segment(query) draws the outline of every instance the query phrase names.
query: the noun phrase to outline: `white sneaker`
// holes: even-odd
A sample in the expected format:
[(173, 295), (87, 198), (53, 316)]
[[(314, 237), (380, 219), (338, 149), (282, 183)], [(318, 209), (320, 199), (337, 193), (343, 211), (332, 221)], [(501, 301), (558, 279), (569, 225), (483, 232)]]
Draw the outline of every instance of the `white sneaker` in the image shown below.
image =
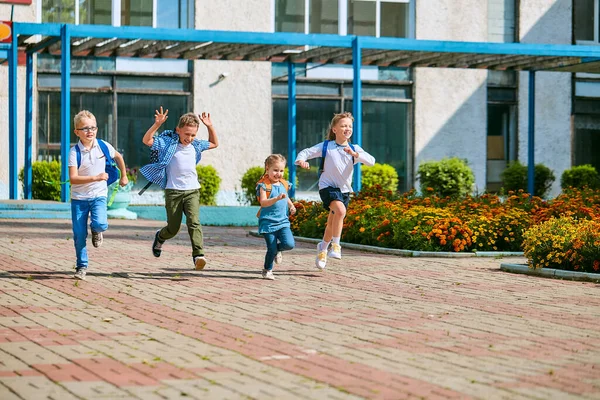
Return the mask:
[(341, 248), (340, 244), (336, 243), (332, 243), (332, 246), (327, 255), (332, 258), (340, 260), (342, 258), (341, 253)]
[(327, 257), (327, 251), (326, 249), (322, 249), (322, 243), (320, 242), (317, 246), (317, 256), (315, 262), (316, 267), (320, 270), (322, 270), (326, 267)]
[(83, 268), (81, 268), (77, 270), (73, 277), (76, 279), (82, 280), (86, 280), (86, 270)]
[(262, 274), (263, 279), (274, 280), (274, 276), (272, 270), (263, 269)]
[(276, 256), (274, 260), (274, 261), (276, 264), (280, 264), (282, 261), (282, 252), (280, 251), (278, 252), (277, 252)]
[(206, 264), (206, 260), (204, 256), (197, 256), (195, 258), (194, 256), (194, 261), (195, 269), (197, 270), (203, 270)]

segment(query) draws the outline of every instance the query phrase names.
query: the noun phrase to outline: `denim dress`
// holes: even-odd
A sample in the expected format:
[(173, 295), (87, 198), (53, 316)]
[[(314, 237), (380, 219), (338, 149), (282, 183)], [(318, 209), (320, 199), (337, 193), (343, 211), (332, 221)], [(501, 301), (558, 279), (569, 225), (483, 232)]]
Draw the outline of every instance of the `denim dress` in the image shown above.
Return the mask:
[[(288, 217), (288, 199), (286, 190), (282, 183), (271, 184), (271, 192), (268, 198), (273, 198), (278, 196), (282, 193), (286, 193), (286, 198), (280, 200), (268, 207), (263, 207), (260, 209), (259, 222), (259, 233), (270, 233), (275, 232), (285, 227), (290, 228), (290, 223)], [(261, 186), (266, 192), (266, 185), (263, 183), (259, 183), (256, 188), (257, 196), (259, 196)]]

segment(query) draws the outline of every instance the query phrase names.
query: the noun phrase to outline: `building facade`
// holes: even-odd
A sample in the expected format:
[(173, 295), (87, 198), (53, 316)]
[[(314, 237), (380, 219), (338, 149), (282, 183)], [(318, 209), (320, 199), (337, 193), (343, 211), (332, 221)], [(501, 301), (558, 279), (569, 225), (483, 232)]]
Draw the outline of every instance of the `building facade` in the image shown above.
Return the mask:
[[(293, 32), (402, 37), (435, 40), (570, 44), (599, 42), (598, 0), (437, 0), (129, 0), (34, 0), (31, 6), (14, 6), (13, 20), (21, 22), (57, 22), (79, 24), (102, 24), (245, 31)], [(180, 113), (210, 111), (221, 141), (219, 149), (205, 153), (202, 162), (213, 165), (223, 180), (217, 203), (236, 204), (242, 175), (250, 167), (260, 165), (271, 152), (287, 154), (287, 68), (283, 65), (259, 62), (127, 58), (125, 49), (116, 48), (116, 54), (96, 54), (92, 57), (73, 57), (71, 87), (71, 114), (87, 108), (97, 116), (100, 137), (112, 142), (124, 155), (128, 166), (135, 167), (147, 163), (149, 154), (140, 139), (153, 121), (154, 110), (162, 105), (170, 110), (166, 129), (173, 129)], [(467, 159), (475, 174), (477, 192), (500, 189), (500, 174), (511, 160), (527, 163), (528, 74), (511, 71), (424, 68), (407, 68), (399, 61), (385, 68), (363, 67), (363, 145), (379, 162), (391, 164), (399, 173), (401, 191), (419, 187), (415, 177), (420, 162), (456, 156)], [(558, 177), (551, 194), (558, 194), (561, 172), (573, 165), (590, 163), (600, 170), (600, 83), (594, 75), (537, 72), (536, 105), (536, 162), (546, 164)], [(298, 151), (323, 139), (333, 113), (352, 109), (352, 67), (309, 63), (297, 65), (297, 125)], [(37, 55), (34, 89), (34, 155), (37, 160), (56, 159), (60, 153), (60, 64), (58, 55)], [(19, 166), (23, 166), (24, 110), (24, 66), (19, 66)], [(299, 171), (299, 196), (311, 197), (316, 191), (316, 167), (307, 172)], [(8, 98), (5, 90), (0, 95), (0, 142), (8, 143)], [(8, 164), (0, 164), (0, 198), (8, 198)], [(161, 202), (160, 192), (149, 191), (138, 203)], [(10, 5), (0, 5), (0, 19), (10, 19)], [(6, 64), (0, 66), (0, 81), (8, 82)], [(0, 146), (0, 159), (8, 160), (7, 146)], [(200, 137), (206, 137), (205, 128), (200, 128)]]

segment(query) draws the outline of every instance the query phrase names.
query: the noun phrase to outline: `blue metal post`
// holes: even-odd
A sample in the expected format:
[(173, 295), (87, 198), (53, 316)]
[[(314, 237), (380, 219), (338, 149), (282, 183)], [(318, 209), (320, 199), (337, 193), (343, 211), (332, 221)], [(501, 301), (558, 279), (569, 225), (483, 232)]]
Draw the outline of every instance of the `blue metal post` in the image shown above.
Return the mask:
[(531, 197), (534, 195), (535, 165), (535, 88), (535, 71), (529, 71), (529, 79), (528, 120), (529, 125), (528, 126), (528, 184), (527, 189)]
[(292, 184), (289, 195), (291, 198), (295, 197), (296, 169), (295, 161), (296, 157), (296, 144), (297, 140), (296, 119), (296, 89), (295, 68), (295, 64), (289, 61), (288, 66), (288, 159), (289, 181)]
[(9, 198), (15, 200), (18, 198), (18, 159), (17, 152), (18, 146), (17, 101), (17, 76), (18, 54), (17, 32), (13, 24), (12, 41), (11, 47), (9, 50), (9, 134)]
[[(362, 62), (361, 57), (361, 47), (360, 38), (356, 37), (353, 41), (352, 49), (353, 55), (353, 113), (354, 119), (353, 142), (362, 147), (362, 97), (361, 66)], [(361, 190), (361, 175), (360, 164), (356, 164), (354, 167), (353, 188), (356, 192)]]
[(61, 28), (61, 68), (62, 72), (61, 77), (61, 182), (61, 202), (68, 202), (70, 199), (70, 188), (67, 180), (69, 179), (68, 168), (68, 156), (70, 148), (70, 110), (71, 106), (70, 101), (70, 79), (71, 57), (70, 28), (68, 24), (64, 24)]
[(32, 199), (32, 128), (33, 106), (33, 53), (28, 53), (26, 57), (26, 113), (25, 136), (25, 146), (24, 169), (24, 199)]

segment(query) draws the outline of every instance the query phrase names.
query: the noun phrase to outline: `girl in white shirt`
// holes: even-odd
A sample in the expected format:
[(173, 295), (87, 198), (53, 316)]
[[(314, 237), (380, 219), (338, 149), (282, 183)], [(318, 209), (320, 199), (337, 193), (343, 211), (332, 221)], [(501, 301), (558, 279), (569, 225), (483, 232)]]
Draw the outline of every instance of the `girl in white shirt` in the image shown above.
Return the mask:
[[(327, 145), (326, 154), (319, 180), (319, 193), (325, 209), (330, 211), (326, 227), (322, 241), (317, 246), (316, 267), (321, 270), (325, 269), (328, 256), (337, 259), (341, 259), (341, 251), (340, 240), (345, 216), (349, 201), (349, 195), (352, 191), (353, 166), (359, 162), (369, 166), (375, 165), (375, 158), (363, 150), (360, 146), (349, 144), (353, 131), (353, 117), (351, 113), (345, 112), (340, 114), (335, 114), (330, 124), (327, 140), (299, 152), (295, 164), (306, 169), (310, 167), (307, 160), (314, 158), (321, 157), (323, 153), (323, 146)], [(328, 252), (330, 242), (331, 248)]]

